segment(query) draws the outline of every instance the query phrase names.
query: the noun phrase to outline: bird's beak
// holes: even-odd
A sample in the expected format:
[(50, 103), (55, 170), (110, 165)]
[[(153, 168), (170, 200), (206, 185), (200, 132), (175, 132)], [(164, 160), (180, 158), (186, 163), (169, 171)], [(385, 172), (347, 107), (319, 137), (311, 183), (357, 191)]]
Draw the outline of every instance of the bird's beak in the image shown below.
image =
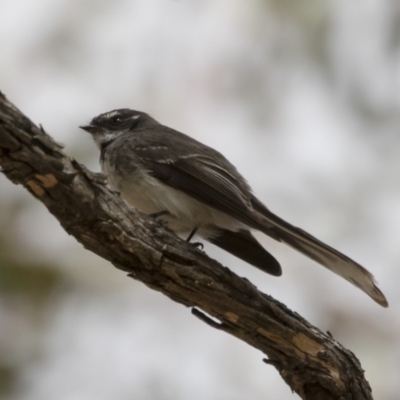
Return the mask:
[(91, 134), (92, 134), (99, 130), (98, 129), (96, 126), (90, 125), (83, 125), (85, 126), (81, 126), (78, 128), (82, 129)]

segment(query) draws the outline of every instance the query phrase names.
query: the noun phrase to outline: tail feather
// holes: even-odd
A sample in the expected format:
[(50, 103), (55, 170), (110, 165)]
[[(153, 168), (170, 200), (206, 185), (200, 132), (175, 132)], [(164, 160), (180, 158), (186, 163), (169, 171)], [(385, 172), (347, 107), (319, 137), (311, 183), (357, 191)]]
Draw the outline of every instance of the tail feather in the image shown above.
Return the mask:
[(362, 266), (343, 254), (322, 242), (306, 232), (288, 223), (271, 212), (256, 199), (253, 204), (255, 209), (263, 216), (256, 219), (261, 222), (263, 232), (268, 235), (287, 244), (307, 256), (334, 272), (365, 292), (375, 301), (383, 307), (388, 307), (388, 302), (384, 295), (376, 285), (373, 275)]

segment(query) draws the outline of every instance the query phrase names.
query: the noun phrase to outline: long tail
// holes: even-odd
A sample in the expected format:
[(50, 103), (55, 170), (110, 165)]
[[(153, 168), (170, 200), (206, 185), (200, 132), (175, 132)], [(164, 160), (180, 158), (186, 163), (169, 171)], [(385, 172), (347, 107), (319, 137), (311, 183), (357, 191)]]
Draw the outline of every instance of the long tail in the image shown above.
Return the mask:
[(388, 302), (384, 295), (376, 285), (373, 275), (363, 267), (348, 257), (317, 239), (303, 230), (288, 223), (271, 212), (260, 202), (254, 197), (253, 204), (254, 208), (260, 215), (256, 219), (258, 220), (257, 227), (266, 234), (285, 243), (319, 263), (345, 279), (362, 290), (383, 307), (388, 307)]

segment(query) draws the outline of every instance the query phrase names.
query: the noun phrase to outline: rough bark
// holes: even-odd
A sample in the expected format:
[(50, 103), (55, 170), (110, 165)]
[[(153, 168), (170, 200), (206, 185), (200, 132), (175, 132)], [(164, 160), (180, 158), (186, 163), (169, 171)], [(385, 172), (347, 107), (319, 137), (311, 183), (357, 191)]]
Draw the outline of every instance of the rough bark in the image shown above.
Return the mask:
[[(171, 299), (188, 307), (192, 307), (192, 313), (211, 326), (232, 335), (258, 349), (269, 358), (265, 362), (274, 366), (288, 385), (303, 399), (372, 399), (371, 389), (364, 376), (360, 363), (353, 353), (343, 347), (329, 335), (325, 334), (282, 304), (260, 291), (246, 279), (241, 278), (193, 246), (181, 240), (155, 220), (129, 207), (106, 184), (104, 177), (90, 171), (62, 152), (62, 147), (18, 110), (0, 92), (0, 164), (2, 171), (13, 183), (22, 185), (49, 209), (65, 230), (87, 249), (110, 261), (117, 268), (128, 272), (128, 276), (145, 283), (148, 287), (161, 292)], [(216, 319), (211, 319), (204, 312)]]

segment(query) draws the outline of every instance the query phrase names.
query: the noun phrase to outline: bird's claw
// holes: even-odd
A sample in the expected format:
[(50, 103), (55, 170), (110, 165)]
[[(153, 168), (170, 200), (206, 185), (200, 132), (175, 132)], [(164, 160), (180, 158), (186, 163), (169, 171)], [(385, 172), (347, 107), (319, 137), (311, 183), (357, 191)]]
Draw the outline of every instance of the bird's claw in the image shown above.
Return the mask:
[(195, 242), (191, 243), (191, 244), (200, 250), (203, 250), (204, 248), (204, 244), (200, 242)]

